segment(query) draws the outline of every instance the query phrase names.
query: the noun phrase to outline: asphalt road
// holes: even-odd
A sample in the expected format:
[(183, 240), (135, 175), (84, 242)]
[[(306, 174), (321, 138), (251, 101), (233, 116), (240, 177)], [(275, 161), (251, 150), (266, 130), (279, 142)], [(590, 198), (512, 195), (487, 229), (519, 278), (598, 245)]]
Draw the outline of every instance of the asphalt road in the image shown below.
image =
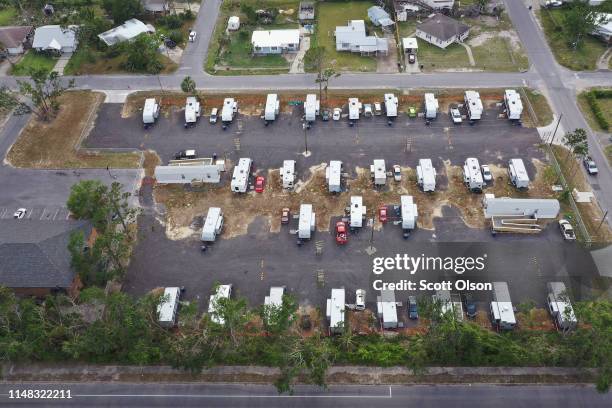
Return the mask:
[[(437, 408), (445, 406), (460, 408), (490, 407), (509, 408), (535, 407), (544, 408), (590, 408), (609, 407), (612, 403), (612, 396), (608, 394), (598, 394), (592, 386), (572, 385), (515, 385), (509, 386), (470, 384), (464, 385), (416, 385), (408, 386), (392, 385), (331, 386), (326, 390), (311, 386), (297, 386), (293, 395), (278, 395), (275, 388), (267, 385), (229, 384), (164, 384), (120, 383), (8, 384), (0, 384), (0, 406), (49, 407), (61, 406), (96, 407), (234, 407), (266, 408), (281, 407), (307, 408), (312, 407), (356, 408), (367, 407), (403, 408), (410, 407)], [(29, 400), (9, 399), (9, 390), (22, 389), (40, 390), (49, 389), (70, 390), (72, 398), (59, 400)]]

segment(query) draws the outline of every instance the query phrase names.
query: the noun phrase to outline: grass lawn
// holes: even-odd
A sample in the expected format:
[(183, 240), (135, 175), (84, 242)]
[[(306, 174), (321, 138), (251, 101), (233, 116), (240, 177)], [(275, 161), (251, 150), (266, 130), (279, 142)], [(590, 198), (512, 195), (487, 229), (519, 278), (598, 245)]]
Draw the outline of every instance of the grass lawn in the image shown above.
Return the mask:
[(608, 161), (612, 166), (612, 145), (609, 145), (605, 147), (605, 153)]
[(5, 8), (0, 10), (0, 26), (9, 26), (14, 24), (17, 17), (17, 10), (13, 7), (7, 7)]
[[(88, 75), (101, 74), (124, 73), (132, 73), (125, 70), (122, 65), (127, 59), (127, 55), (121, 55), (111, 58), (107, 58), (102, 52), (94, 50), (89, 52), (84, 49), (80, 49), (74, 53), (64, 70), (64, 75)], [(178, 65), (172, 61), (165, 55), (161, 54), (160, 59), (164, 67), (160, 73), (169, 73), (173, 72), (177, 69)]]
[[(537, 118), (537, 123), (533, 124), (534, 126), (539, 127), (545, 126), (551, 123), (553, 119), (553, 114), (549, 104), (545, 96), (537, 92), (527, 88), (523, 88), (524, 91), (532, 107)], [(525, 105), (525, 110), (523, 114), (523, 119), (525, 123), (529, 119), (530, 121), (530, 116), (526, 110), (528, 109)]]
[(605, 44), (601, 41), (591, 36), (585, 36), (582, 48), (574, 50), (569, 47), (566, 40), (561, 32), (556, 30), (555, 22), (562, 27), (564, 9), (543, 10), (540, 11), (540, 19), (547, 39), (550, 47), (557, 60), (558, 63), (572, 70), (594, 70), (598, 59), (606, 50)]
[[(586, 91), (579, 94), (577, 98), (578, 104), (591, 129), (601, 132), (607, 132), (603, 129), (602, 129), (596, 119), (588, 102), (585, 93), (588, 91)], [(612, 98), (597, 98), (597, 103), (607, 119), (608, 118), (609, 122), (612, 117)]]
[(507, 39), (502, 37), (494, 37), (479, 46), (472, 47), (472, 51), (476, 67), (488, 71), (511, 71), (523, 69), (528, 69), (528, 62), (527, 58), (524, 54), (515, 52)]
[(16, 142), (11, 148), (6, 158), (13, 166), (29, 168), (104, 168), (108, 165), (114, 168), (136, 168), (139, 164), (140, 155), (136, 153), (111, 153), (107, 152), (93, 153), (77, 152), (75, 147), (84, 131), (96, 116), (91, 113), (98, 109), (104, 98), (103, 94), (84, 91), (72, 91), (64, 94), (60, 99), (61, 108), (57, 116), (49, 122), (41, 122), (33, 115)]
[(459, 68), (470, 68), (469, 58), (464, 47), (458, 44), (454, 43), (450, 45), (445, 49), (440, 48), (420, 39), (417, 39), (418, 45), (418, 52), (417, 52), (419, 64), (423, 65), (423, 71), (429, 71)]
[(324, 46), (327, 51), (327, 65), (333, 67), (338, 71), (375, 71), (377, 66), (376, 58), (371, 56), (362, 56), (358, 54), (349, 52), (337, 52), (336, 47), (334, 34), (336, 26), (342, 26), (347, 24), (348, 20), (367, 20), (367, 9), (375, 4), (374, 3), (363, 1), (355, 1), (357, 2), (318, 3), (318, 7), (317, 11), (318, 21), (316, 32), (316, 41), (319, 46)]
[(12, 67), (11, 74), (15, 76), (27, 76), (30, 69), (43, 69), (49, 73), (54, 67), (58, 59), (58, 57), (46, 55), (46, 54), (39, 53), (33, 50), (29, 50), (19, 62)]
[(240, 68), (288, 68), (288, 62), (282, 55), (251, 56), (251, 45), (250, 40), (253, 29), (245, 28), (241, 28), (239, 31), (230, 35), (229, 44), (225, 47), (220, 56), (222, 65)]

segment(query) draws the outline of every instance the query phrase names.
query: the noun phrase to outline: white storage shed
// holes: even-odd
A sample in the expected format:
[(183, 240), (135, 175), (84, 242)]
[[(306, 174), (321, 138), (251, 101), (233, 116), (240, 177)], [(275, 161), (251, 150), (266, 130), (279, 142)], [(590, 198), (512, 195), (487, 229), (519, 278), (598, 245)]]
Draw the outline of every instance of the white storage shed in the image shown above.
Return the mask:
[(239, 30), (240, 26), (240, 20), (239, 16), (230, 16), (228, 20), (227, 30), (230, 31), (235, 31)]

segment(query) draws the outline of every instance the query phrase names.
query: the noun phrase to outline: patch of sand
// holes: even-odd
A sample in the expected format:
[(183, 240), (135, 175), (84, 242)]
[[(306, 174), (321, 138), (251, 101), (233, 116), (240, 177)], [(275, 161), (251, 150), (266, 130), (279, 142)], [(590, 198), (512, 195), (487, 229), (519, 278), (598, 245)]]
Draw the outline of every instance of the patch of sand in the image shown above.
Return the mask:
[(508, 40), (512, 48), (516, 51), (520, 50), (521, 45), (518, 35), (515, 31), (507, 30), (496, 32), (483, 32), (472, 38), (467, 43), (472, 47), (476, 47), (484, 45), (487, 41), (496, 37), (504, 38)]

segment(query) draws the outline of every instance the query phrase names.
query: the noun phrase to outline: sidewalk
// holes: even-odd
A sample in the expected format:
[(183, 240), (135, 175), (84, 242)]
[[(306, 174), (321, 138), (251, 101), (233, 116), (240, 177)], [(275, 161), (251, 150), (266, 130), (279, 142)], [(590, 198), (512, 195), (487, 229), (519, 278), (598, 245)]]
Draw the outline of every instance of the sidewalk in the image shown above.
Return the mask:
[(56, 71), (59, 75), (63, 75), (65, 67), (72, 56), (72, 53), (63, 53), (60, 57), (56, 63), (55, 68), (54, 66), (53, 71)]

